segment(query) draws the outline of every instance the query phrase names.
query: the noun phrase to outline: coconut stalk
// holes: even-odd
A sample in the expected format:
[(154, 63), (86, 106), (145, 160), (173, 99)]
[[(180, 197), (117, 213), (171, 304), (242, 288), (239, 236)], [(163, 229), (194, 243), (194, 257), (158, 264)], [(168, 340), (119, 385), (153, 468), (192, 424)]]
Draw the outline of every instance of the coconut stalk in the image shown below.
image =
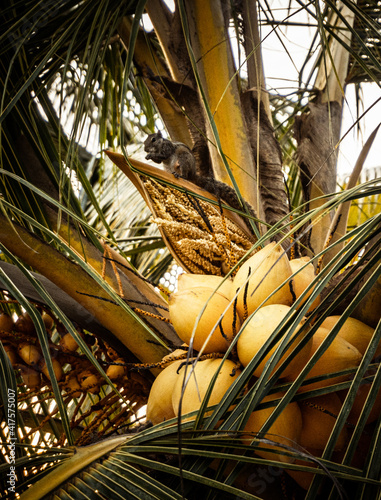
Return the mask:
[(192, 88), (196, 89), (196, 84), (192, 70), (182, 29), (180, 16), (177, 8), (173, 14), (162, 0), (147, 0), (146, 9), (153, 25), (163, 51), (172, 80)]
[[(167, 303), (161, 295), (155, 290), (153, 285), (144, 280), (133, 268), (128, 260), (103, 241), (99, 242), (104, 251), (103, 255), (88, 239), (82, 237), (76, 229), (65, 219), (61, 221), (59, 228), (54, 227), (56, 220), (54, 211), (48, 208), (46, 209), (49, 221), (58, 233), (61, 239), (65, 241), (79, 256), (99, 274), (102, 274), (106, 282), (118, 293), (120, 292), (120, 282), (122, 285), (122, 289), (127, 280), (141, 294), (140, 301), (147, 301), (160, 306), (160, 311), (153, 306), (151, 312), (160, 316), (167, 320), (169, 316), (166, 309)], [(153, 322), (154, 327), (161, 330), (163, 322), (147, 317), (148, 323)], [(171, 328), (164, 327), (164, 330), (171, 336)], [(126, 296), (129, 301), (132, 297)], [(172, 337), (171, 342), (176, 341)]]
[[(108, 288), (105, 280), (106, 290), (99, 283), (104, 281), (98, 273), (92, 276), (85, 271), (87, 264), (80, 266), (23, 228), (10, 223), (8, 219), (1, 214), (0, 219), (0, 240), (8, 250), (46, 277), (74, 299), (87, 310), (140, 360), (144, 363), (152, 363), (160, 360), (168, 351), (165, 345), (166, 340), (180, 344), (170, 325), (154, 319), (151, 320), (159, 323), (160, 332), (149, 319), (151, 330), (146, 323), (146, 319), (142, 320), (135, 312), (129, 311), (112, 291), (119, 290), (116, 276), (113, 285)], [(147, 302), (146, 297), (119, 271), (119, 279), (128, 304), (134, 305), (141, 300)], [(169, 338), (165, 339), (163, 332), (168, 331)], [(103, 255), (98, 255), (101, 263)], [(154, 308), (144, 305), (149, 310)], [(75, 259), (75, 251), (71, 256)], [(72, 238), (76, 235), (72, 232)], [(88, 256), (90, 260), (94, 257)]]
[(248, 82), (249, 89), (252, 90), (258, 101), (262, 102), (268, 119), (272, 122), (272, 117), (271, 113), (269, 95), (265, 88), (265, 80), (261, 49), (261, 40), (259, 34), (258, 20), (256, 2), (252, 2), (249, 0), (243, 0), (243, 24), (245, 36), (244, 37), (245, 49), (247, 60)]
[[(135, 63), (139, 70), (160, 114), (165, 122), (168, 131), (171, 137), (175, 140), (186, 144), (192, 147), (192, 140), (188, 130), (186, 118), (183, 112), (163, 90), (163, 82), (171, 76), (166, 66), (164, 61), (155, 54), (153, 48), (148, 46), (146, 36), (143, 31), (139, 31), (136, 42), (134, 53), (134, 57)], [(118, 26), (118, 32), (121, 39), (127, 50), (128, 49), (132, 25), (130, 18), (124, 17)]]
[(188, 2), (185, 7), (180, 9), (183, 21), (186, 25), (188, 48), (194, 61), (194, 70), (197, 74), (199, 79), (199, 89), (204, 96), (203, 100), (206, 116), (208, 145), (216, 178), (232, 186), (232, 176), (244, 197), (255, 209), (260, 218), (264, 218), (259, 192), (254, 187), (257, 183), (257, 173), (247, 136), (246, 125), (240, 102), (240, 96), (235, 68), (222, 8), (221, 2), (196, 0), (195, 2)]
[(257, 13), (256, 2), (244, 0), (242, 10), (245, 50), (247, 59), (248, 81), (248, 90), (242, 93), (241, 99), (242, 107), (245, 111), (245, 115), (247, 130), (247, 135), (249, 139), (253, 157), (259, 171), (259, 184), (266, 222), (272, 226), (289, 213), (288, 201), (285, 189), (284, 178), (282, 170), (282, 156), (279, 144), (274, 134), (270, 105), (269, 94), (266, 90)]

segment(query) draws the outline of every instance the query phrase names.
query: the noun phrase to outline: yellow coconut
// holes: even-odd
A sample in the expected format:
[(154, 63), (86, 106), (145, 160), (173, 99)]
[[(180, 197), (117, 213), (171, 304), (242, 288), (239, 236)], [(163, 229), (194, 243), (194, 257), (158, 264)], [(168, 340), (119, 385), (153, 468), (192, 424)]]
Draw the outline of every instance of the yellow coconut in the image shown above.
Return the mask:
[[(77, 350), (79, 346), (77, 342), (71, 334), (71, 333), (68, 332), (64, 335), (63, 335), (59, 342), (64, 351), (71, 352), (73, 352)], [(84, 334), (80, 332), (76, 332), (81, 336), (79, 337), (84, 338)]]
[(33, 390), (39, 388), (41, 385), (41, 377), (40, 373), (31, 368), (27, 366), (20, 366), (21, 375), (24, 383), (29, 389)]
[[(300, 401), (299, 404), (302, 414), (303, 424), (300, 440), (300, 446), (318, 449), (324, 449), (330, 436), (337, 419), (337, 417), (341, 409), (342, 403), (338, 395), (334, 393), (328, 394)], [(335, 451), (344, 449), (348, 440), (347, 430), (344, 426), (335, 444)]]
[(291, 305), (293, 300), (289, 281), (278, 291), (270, 297), (269, 296), (275, 289), (291, 276), (292, 272), (289, 260), (281, 247), (275, 248), (276, 244), (274, 242), (267, 245), (251, 257), (241, 266), (233, 280), (232, 291), (240, 290), (238, 297), (237, 305), (238, 311), (242, 318), (246, 318), (246, 311), (249, 316), (267, 298), (269, 299), (262, 305), (279, 304)]
[(26, 342), (23, 342), (18, 345), (18, 353), (19, 355), (25, 363), (32, 366), (37, 365), (37, 363), (41, 360), (42, 356), (40, 349), (34, 345)]
[(24, 333), (28, 335), (31, 335), (35, 333), (35, 329), (33, 321), (29, 315), (28, 313), (24, 312), (24, 313), (20, 315), (14, 324), (14, 328), (16, 331)]
[(110, 379), (111, 380), (115, 380), (122, 377), (126, 374), (127, 370), (126, 366), (122, 366), (124, 365), (122, 364), (126, 362), (121, 358), (115, 359), (115, 363), (120, 363), (116, 365), (110, 365), (107, 369), (106, 374)]
[(183, 361), (179, 360), (173, 362), (161, 371), (155, 380), (150, 390), (149, 397), (148, 397), (146, 414), (147, 416), (147, 420), (152, 422), (154, 425), (161, 422), (168, 420), (176, 416), (172, 405), (172, 395), (174, 387), (179, 377), (177, 371)]
[[(166, 355), (162, 358), (162, 362), (172, 362), (176, 360), (176, 357), (183, 356), (187, 354), (188, 346), (185, 344), (183, 344), (181, 348), (176, 349), (172, 352)], [(182, 348), (184, 345), (184, 349)]]
[(13, 367), (17, 362), (17, 354), (15, 350), (12, 345), (5, 342), (3, 342), (3, 346), (6, 353)]
[[(290, 310), (290, 307), (282, 304), (271, 304), (261, 308), (253, 315), (240, 334), (237, 343), (237, 351), (239, 359), (243, 366), (247, 366), (252, 359), (274, 331)], [(295, 372), (299, 372), (303, 367), (309, 358), (312, 345), (312, 341), (309, 341), (289, 364), (282, 373), (283, 377)], [(255, 376), (260, 377), (266, 363), (279, 345), (280, 340), (269, 352), (253, 373)], [(283, 361), (290, 355), (302, 338), (298, 335), (282, 357), (276, 366), (277, 369)], [(293, 335), (297, 336), (297, 330)]]
[(219, 276), (198, 274), (182, 273), (184, 274), (179, 275), (177, 288), (179, 292), (186, 290), (199, 288), (200, 287), (205, 287), (215, 289), (220, 285), (222, 285), (218, 288), (218, 292), (227, 297), (230, 297), (231, 293), (231, 289), (233, 281), (232, 278), (226, 278), (223, 283), (224, 278)]
[[(308, 374), (305, 380), (343, 370), (356, 367), (360, 364), (362, 356), (360, 352), (351, 344), (341, 337), (336, 336), (330, 345), (314, 365)], [(324, 387), (347, 380), (351, 376), (345, 375), (325, 379), (320, 381), (301, 386), (298, 391), (303, 392)], [(311, 347), (310, 358), (316, 352), (329, 333), (329, 329), (320, 327), (313, 336), (312, 349)], [(300, 371), (296, 371), (287, 375), (287, 380), (294, 380), (299, 375)]]
[[(59, 381), (62, 379), (63, 373), (62, 368), (60, 362), (56, 359), (52, 359), (52, 364), (56, 379)], [(51, 380), (45, 360), (41, 364), (41, 370), (44, 375), (50, 380)]]
[[(191, 345), (192, 333), (198, 316), (207, 302), (208, 302), (199, 322), (196, 329), (193, 341), (193, 347), (199, 351), (202, 347), (207, 338), (211, 335), (203, 351), (204, 353), (219, 352), (225, 352), (229, 346), (232, 339), (235, 333), (240, 328), (240, 320), (234, 309), (233, 303), (229, 307), (229, 299), (217, 292), (215, 294), (212, 288), (201, 287), (197, 289), (188, 289), (181, 292), (172, 293), (169, 298), (169, 312), (171, 321), (178, 335), (186, 344)], [(223, 314), (223, 320), (218, 324), (218, 322)]]
[(179, 376), (173, 388), (172, 399), (173, 411), (178, 416), (180, 402), (181, 400), (181, 414), (184, 415), (188, 413), (199, 409), (212, 379), (218, 369), (219, 371), (216, 382), (214, 384), (208, 404), (210, 406), (218, 404), (235, 379), (239, 376), (240, 372), (233, 361), (226, 359), (221, 367), (221, 359), (206, 359), (208, 360), (199, 361), (194, 365), (188, 365), (186, 369), (186, 386), (183, 394), (185, 366), (180, 369)]
[[(302, 415), (299, 406), (295, 401), (286, 406), (264, 436), (259, 436), (289, 447), (296, 447), (299, 442), (302, 428)], [(250, 444), (263, 425), (273, 412), (276, 407), (272, 407), (260, 410), (255, 410), (250, 416), (243, 430), (251, 435), (243, 434), (242, 439), (245, 444)], [(267, 459), (280, 461), (290, 463), (294, 462), (294, 458), (283, 454), (282, 451), (288, 451), (281, 447), (270, 444), (260, 443), (260, 449), (255, 449), (255, 452), (260, 456)], [(283, 393), (275, 393), (264, 398), (263, 402), (278, 399), (283, 397)], [(264, 451), (266, 448), (275, 451), (281, 451), (278, 453)]]
[(0, 313), (0, 331), (8, 332), (8, 333), (12, 331), (14, 325), (13, 323), (13, 319), (9, 315), (4, 313)]
[[(355, 318), (349, 317), (345, 321), (338, 333), (338, 335), (357, 348), (360, 353), (364, 355), (366, 351), (374, 333), (374, 329)], [(330, 316), (325, 319), (321, 326), (330, 330), (333, 328), (340, 318), (340, 316)], [(378, 344), (374, 357), (381, 355), (381, 343)]]
[(66, 378), (64, 387), (65, 391), (67, 391), (71, 397), (76, 398), (80, 397), (82, 393), (80, 385), (75, 375), (67, 375)]
[(79, 382), (82, 389), (87, 392), (94, 394), (99, 392), (102, 381), (101, 377), (90, 370), (86, 370), (81, 373), (78, 377)]
[(53, 327), (54, 325), (54, 321), (52, 317), (45, 311), (43, 311), (41, 316), (44, 323), (46, 329), (50, 331)]
[[(290, 265), (293, 274), (299, 271), (292, 279), (292, 288), (294, 292), (297, 299), (299, 298), (306, 289), (311, 283), (315, 277), (315, 271), (314, 267), (312, 263), (306, 264), (310, 261), (309, 257), (301, 257), (301, 258), (290, 260)], [(320, 296), (318, 296), (310, 306), (309, 311), (310, 311), (318, 306), (320, 302)], [(304, 303), (312, 293), (312, 289), (308, 293), (303, 302)], [(300, 272), (299, 270), (306, 265)]]

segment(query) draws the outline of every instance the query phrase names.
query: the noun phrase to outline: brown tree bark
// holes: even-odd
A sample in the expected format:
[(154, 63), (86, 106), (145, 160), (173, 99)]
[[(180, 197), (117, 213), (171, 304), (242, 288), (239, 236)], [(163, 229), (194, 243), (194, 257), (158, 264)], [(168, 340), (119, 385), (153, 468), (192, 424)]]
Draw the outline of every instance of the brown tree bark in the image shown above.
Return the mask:
[[(307, 111), (295, 119), (295, 135), (298, 145), (296, 159), (300, 168), (301, 178), (305, 199), (308, 203), (307, 210), (312, 210), (319, 207), (328, 201), (328, 199), (318, 200), (316, 198), (335, 192), (336, 188), (336, 170), (337, 152), (336, 148), (340, 135), (341, 113), (341, 105), (337, 102), (324, 102), (318, 97), (317, 101), (309, 103)], [(326, 214), (318, 224), (314, 225), (302, 239), (304, 249), (303, 254), (313, 256), (320, 252), (324, 246), (331, 222), (331, 214)]]

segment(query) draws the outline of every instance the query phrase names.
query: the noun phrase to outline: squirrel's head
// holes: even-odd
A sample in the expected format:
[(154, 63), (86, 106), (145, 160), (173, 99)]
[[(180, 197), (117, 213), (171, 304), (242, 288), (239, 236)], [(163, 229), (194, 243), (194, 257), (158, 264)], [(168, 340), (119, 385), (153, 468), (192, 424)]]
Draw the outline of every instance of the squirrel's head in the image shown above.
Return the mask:
[(159, 132), (152, 134), (148, 135), (145, 141), (145, 144), (152, 144), (156, 142), (157, 140), (162, 139), (162, 135), (160, 131)]

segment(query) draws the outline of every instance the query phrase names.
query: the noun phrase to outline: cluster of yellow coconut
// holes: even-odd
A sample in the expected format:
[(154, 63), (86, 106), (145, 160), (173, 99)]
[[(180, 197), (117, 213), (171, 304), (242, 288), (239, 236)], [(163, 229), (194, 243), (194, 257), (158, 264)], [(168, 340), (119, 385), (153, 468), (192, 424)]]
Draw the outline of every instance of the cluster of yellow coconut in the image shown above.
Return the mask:
[[(22, 314), (14, 321), (12, 317), (4, 313), (0, 313), (0, 326), (1, 338), (4, 349), (10, 359), (12, 366), (18, 369), (25, 384), (28, 388), (35, 389), (41, 386), (41, 373), (50, 381), (48, 369), (40, 348), (31, 339), (35, 334), (35, 328), (32, 320), (26, 312)], [(61, 365), (56, 358), (52, 360), (53, 367), (57, 380), (61, 380), (63, 374)], [(53, 320), (49, 314), (44, 311), (42, 314), (42, 319), (48, 332), (53, 327)], [(13, 335), (8, 335), (15, 331), (18, 336), (16, 342)]]
[[(5, 351), (14, 369), (18, 371), (26, 387), (33, 391), (44, 387), (50, 380), (50, 376), (36, 333), (33, 321), (27, 313), (23, 313), (15, 320), (6, 313), (0, 313), (0, 337)], [(95, 394), (99, 392), (104, 380), (87, 360), (80, 360), (74, 356), (79, 346), (71, 334), (60, 328), (61, 337), (58, 344), (55, 344), (51, 360), (56, 379), (68, 395), (76, 398), (87, 392)], [(120, 380), (126, 375), (127, 371), (123, 360), (110, 347), (107, 351), (107, 356), (113, 363), (107, 369), (106, 374), (113, 381)], [(41, 316), (50, 337), (55, 321), (47, 312), (43, 311)], [(76, 332), (83, 340), (86, 336), (81, 332)], [(62, 368), (66, 364), (66, 371)]]
[[(204, 359), (192, 364), (186, 364), (183, 359), (175, 360), (165, 367), (155, 380), (150, 392), (147, 408), (147, 418), (155, 424), (199, 409), (212, 379), (219, 370), (208, 404), (209, 406), (217, 404), (240, 373), (239, 365), (247, 366), (289, 312), (291, 304), (302, 295), (315, 277), (314, 267), (307, 257), (289, 260), (283, 249), (274, 243), (270, 243), (251, 257), (242, 265), (233, 279), (225, 279), (215, 276), (184, 274), (179, 277), (178, 290), (169, 297), (170, 319), (178, 335), (187, 347), (172, 354), (170, 360), (177, 354), (184, 354), (188, 346), (202, 354), (225, 353), (238, 331), (237, 350), (238, 360), (227, 359), (221, 366), (221, 359)], [(270, 428), (266, 437), (280, 444), (279, 449), (269, 444), (263, 444), (255, 451), (264, 457), (285, 462), (295, 461), (284, 453), (284, 445), (294, 447), (298, 444), (312, 452), (316, 456), (324, 449), (341, 408), (343, 393), (331, 393), (326, 395), (288, 404)], [(353, 318), (348, 318), (328, 348), (315, 364), (308, 374), (306, 380), (358, 366), (374, 332), (372, 328)], [(319, 347), (340, 317), (333, 316), (327, 318), (313, 336), (298, 352), (280, 374), (283, 381), (294, 381)], [(269, 408), (254, 411), (247, 422), (243, 439), (245, 443), (250, 443), (274, 410), (273, 406)], [(291, 339), (292, 343), (275, 367), (279, 368), (308, 332), (308, 327), (298, 331), (305, 318), (295, 330)], [(300, 392), (327, 386), (345, 380), (346, 376), (327, 379), (301, 386)], [(361, 412), (367, 393), (365, 388), (355, 401), (349, 419), (354, 420)], [(255, 378), (260, 376), (267, 362), (278, 346), (278, 341), (253, 372)], [(345, 427), (336, 443), (335, 450), (345, 449), (348, 437)], [(289, 472), (302, 486), (307, 487), (311, 479), (308, 475)], [(369, 419), (376, 418), (381, 408), (380, 396)], [(282, 398), (281, 392), (267, 396), (264, 401)], [(313, 303), (309, 310), (315, 308), (319, 302), (319, 296)], [(304, 303), (312, 291), (305, 293)], [(375, 356), (381, 355), (380, 345)]]

